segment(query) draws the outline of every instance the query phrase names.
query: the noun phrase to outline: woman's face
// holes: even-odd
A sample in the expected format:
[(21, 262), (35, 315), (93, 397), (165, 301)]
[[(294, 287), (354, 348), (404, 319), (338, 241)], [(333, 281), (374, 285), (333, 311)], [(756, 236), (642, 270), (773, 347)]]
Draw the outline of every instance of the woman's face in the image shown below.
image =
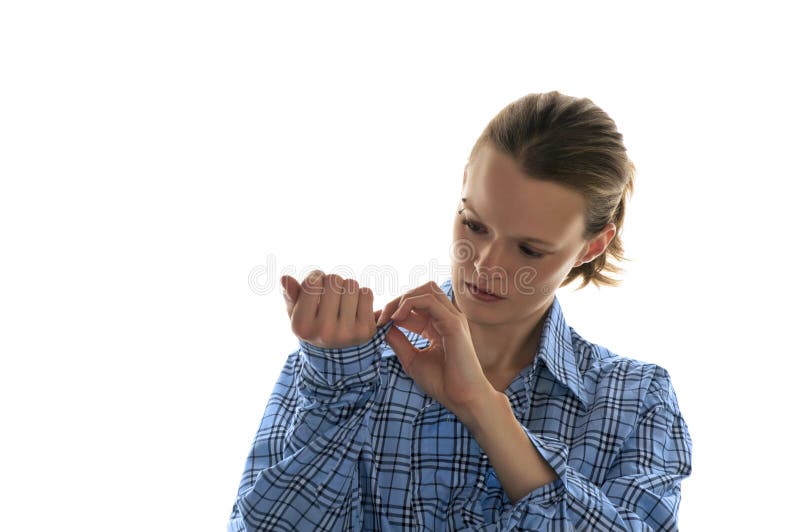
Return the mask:
[[(465, 172), (461, 198), (454, 224), (451, 273), (456, 305), (471, 321), (486, 324), (497, 324), (523, 320), (551, 302), (555, 291), (573, 267), (592, 259), (604, 250), (610, 237), (607, 233), (590, 241), (582, 239), (584, 224), (584, 200), (580, 194), (558, 184), (534, 179), (520, 171), (513, 159), (489, 146), (484, 146)], [(487, 302), (471, 293), (469, 283), (499, 295), (503, 298)]]

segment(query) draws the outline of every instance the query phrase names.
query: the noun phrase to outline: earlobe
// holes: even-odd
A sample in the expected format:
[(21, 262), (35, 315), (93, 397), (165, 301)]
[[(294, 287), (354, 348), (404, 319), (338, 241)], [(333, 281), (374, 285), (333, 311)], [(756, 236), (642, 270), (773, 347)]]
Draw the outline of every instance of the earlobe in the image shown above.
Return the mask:
[(575, 262), (573, 267), (578, 267), (593, 260), (593, 257), (589, 259), (592, 249), (592, 243), (590, 242), (586, 244), (585, 243), (584, 248), (578, 256), (579, 257)]

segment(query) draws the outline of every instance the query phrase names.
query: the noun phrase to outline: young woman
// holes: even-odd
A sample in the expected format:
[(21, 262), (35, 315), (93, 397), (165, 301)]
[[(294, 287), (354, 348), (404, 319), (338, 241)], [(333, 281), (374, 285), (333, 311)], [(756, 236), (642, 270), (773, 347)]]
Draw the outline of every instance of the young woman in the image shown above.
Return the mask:
[(613, 120), (591, 101), (552, 93), (527, 95), (504, 108), (488, 125), (470, 153), (454, 223), (451, 277), (441, 284), (425, 283), (373, 312), (373, 294), (355, 281), (315, 271), (300, 283), (288, 276), (282, 278), (288, 314), (301, 348), (290, 355), (272, 394), (247, 461), (228, 530), (669, 530), (676, 529), (681, 480), (691, 473), (691, 441), (666, 370), (657, 366), (622, 357), (585, 339), (567, 325), (554, 290), (579, 278), (583, 284), (613, 285), (616, 281), (604, 274), (620, 270), (606, 258), (622, 259), (621, 229), (635, 174)]

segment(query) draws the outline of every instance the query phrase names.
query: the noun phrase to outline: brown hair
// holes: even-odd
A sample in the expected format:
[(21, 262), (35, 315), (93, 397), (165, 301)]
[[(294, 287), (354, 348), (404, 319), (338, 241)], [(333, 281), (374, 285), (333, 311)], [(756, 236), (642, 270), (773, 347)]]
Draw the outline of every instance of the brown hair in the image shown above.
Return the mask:
[(513, 102), (500, 111), (488, 124), (476, 142), (469, 157), (470, 163), (481, 148), (488, 143), (497, 150), (511, 156), (525, 174), (537, 179), (558, 183), (580, 193), (586, 201), (584, 238), (589, 239), (597, 235), (610, 221), (616, 225), (616, 233), (604, 252), (591, 261), (573, 268), (560, 286), (564, 286), (582, 276), (581, 289), (588, 284), (617, 286), (621, 281), (607, 276), (605, 272), (620, 273), (624, 268), (607, 260), (609, 255), (619, 262), (626, 261), (620, 236), (627, 204), (633, 191), (635, 168), (627, 156), (622, 137), (612, 119), (589, 99), (570, 97), (554, 91), (541, 94), (529, 94)]

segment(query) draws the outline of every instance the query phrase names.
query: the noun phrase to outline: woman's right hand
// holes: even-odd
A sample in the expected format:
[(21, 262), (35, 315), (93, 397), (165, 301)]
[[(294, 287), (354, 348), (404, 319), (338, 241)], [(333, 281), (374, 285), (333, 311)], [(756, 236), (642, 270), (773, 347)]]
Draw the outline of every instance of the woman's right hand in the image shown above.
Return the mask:
[(291, 323), (292, 331), (298, 338), (321, 348), (339, 348), (360, 345), (374, 336), (377, 330), (376, 323), (381, 311), (373, 311), (373, 293), (368, 287), (361, 288), (355, 279), (345, 279), (335, 274), (326, 275), (320, 270), (314, 270), (300, 283), (289, 275), (281, 276), (281, 282), (286, 307)]

